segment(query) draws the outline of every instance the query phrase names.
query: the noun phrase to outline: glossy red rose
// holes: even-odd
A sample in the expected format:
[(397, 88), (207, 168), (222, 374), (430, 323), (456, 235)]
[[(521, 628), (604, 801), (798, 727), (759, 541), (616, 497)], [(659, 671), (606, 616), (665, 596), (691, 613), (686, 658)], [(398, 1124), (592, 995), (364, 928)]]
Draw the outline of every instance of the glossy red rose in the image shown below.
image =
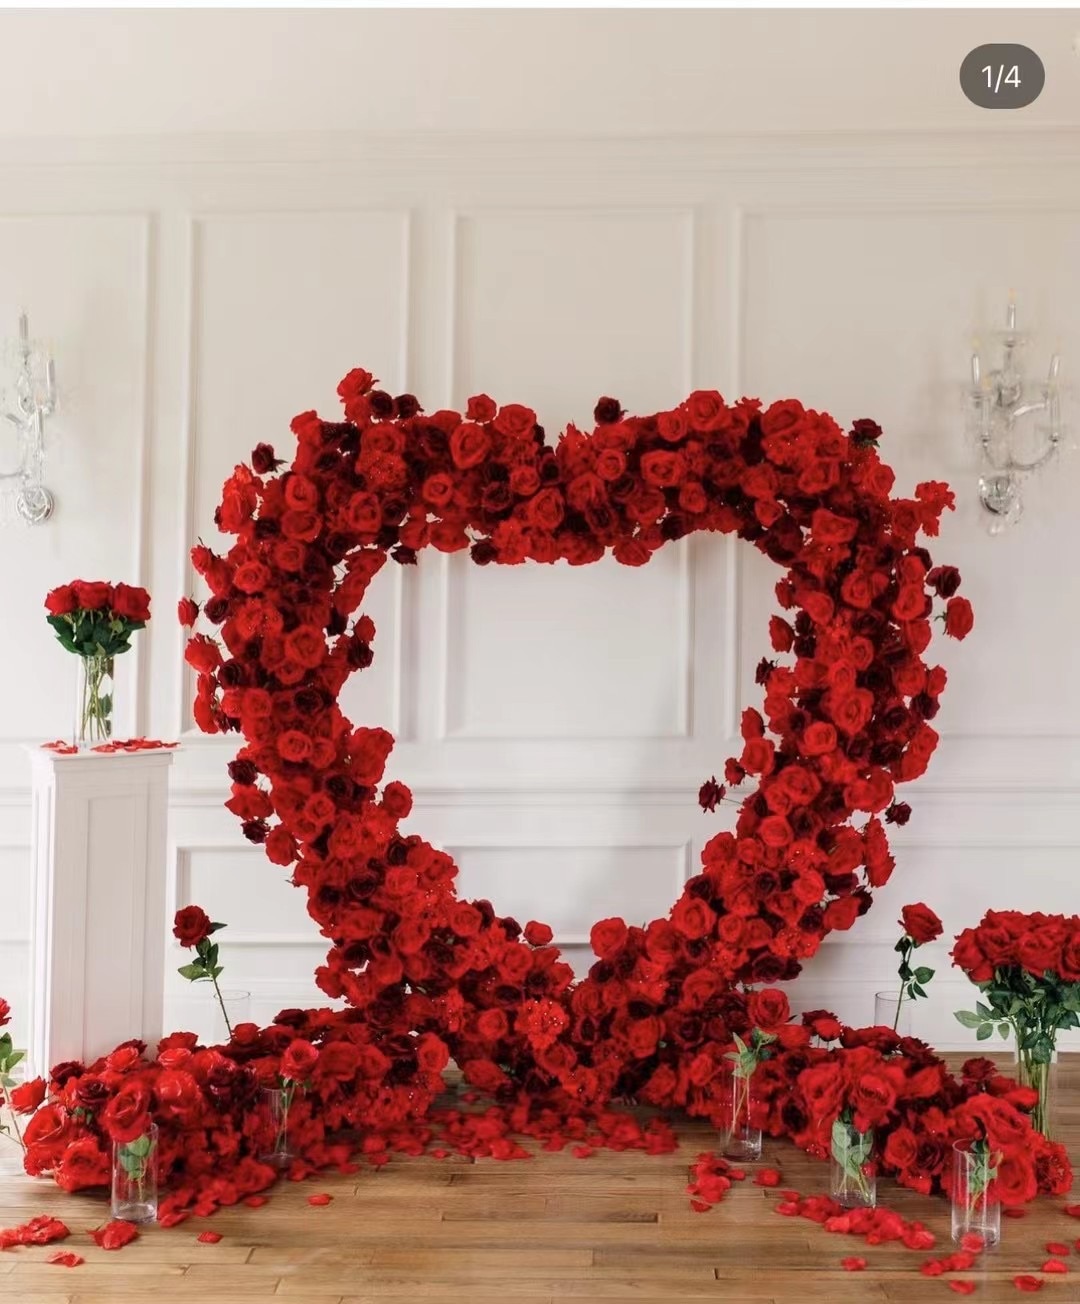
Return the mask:
[(112, 599), (113, 591), (112, 585), (107, 582), (99, 581), (88, 582), (76, 579), (72, 584), (78, 609), (83, 610), (102, 610), (109, 607)]
[(289, 1044), (282, 1057), (281, 1066), (281, 1075), (284, 1079), (303, 1083), (312, 1075), (319, 1058), (319, 1050), (307, 1040), (297, 1039)]
[(961, 640), (965, 638), (974, 626), (974, 617), (972, 608), (968, 599), (961, 597), (951, 597), (947, 604), (945, 616), (945, 629), (948, 636)]
[(177, 911), (174, 920), (173, 935), (184, 947), (193, 947), (210, 935), (212, 921), (200, 907), (192, 905)]

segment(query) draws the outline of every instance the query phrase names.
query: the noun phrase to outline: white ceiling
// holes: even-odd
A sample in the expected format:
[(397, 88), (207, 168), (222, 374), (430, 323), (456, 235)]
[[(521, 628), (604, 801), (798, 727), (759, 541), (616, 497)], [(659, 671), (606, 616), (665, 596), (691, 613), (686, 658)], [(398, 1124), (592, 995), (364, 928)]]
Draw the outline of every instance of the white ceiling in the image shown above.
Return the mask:
[[(0, 84), (0, 135), (65, 137), (173, 133), (439, 129), (605, 133), (887, 129), (969, 130), (1080, 125), (1080, 12), (1067, 10), (717, 11), (282, 10), (38, 11), (0, 13), (0, 45), (6, 54)], [(962, 58), (973, 46), (992, 41), (1022, 41), (1038, 51), (1047, 69), (1046, 89), (1035, 105), (1014, 113), (979, 111), (960, 95), (957, 73)]]

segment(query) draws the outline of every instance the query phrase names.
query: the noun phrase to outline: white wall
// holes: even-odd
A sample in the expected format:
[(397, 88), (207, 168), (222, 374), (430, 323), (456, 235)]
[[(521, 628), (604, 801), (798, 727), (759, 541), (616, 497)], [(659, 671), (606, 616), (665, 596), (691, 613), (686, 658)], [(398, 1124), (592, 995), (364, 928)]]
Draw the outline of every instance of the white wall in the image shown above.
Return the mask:
[[(43, 592), (77, 573), (148, 583), (158, 614), (127, 663), (120, 731), (184, 738), (174, 777), (169, 891), (224, 918), (229, 981), (253, 990), (257, 1017), (316, 996), (309, 975), (323, 953), (302, 901), (221, 808), (230, 746), (190, 731), (174, 603), (191, 582), (186, 549), (197, 535), (209, 540), (220, 481), (259, 439), (289, 450), (288, 418), (311, 405), (333, 414), (337, 379), (357, 363), (434, 409), (481, 390), (536, 406), (551, 436), (608, 392), (638, 411), (676, 403), (692, 387), (803, 400), (841, 419), (877, 417), (902, 485), (948, 477), (961, 499), (934, 553), (960, 566), (978, 618), (972, 639), (940, 651), (953, 676), (939, 720), (944, 740), (927, 779), (908, 791), (916, 815), (893, 839), (899, 868), (868, 919), (829, 941), (798, 986), (797, 999), (864, 1022), (891, 972), (899, 906), (926, 898), (955, 932), (988, 906), (1073, 909), (1080, 779), (1080, 681), (1075, 673), (1076, 606), (1070, 599), (1080, 453), (1030, 487), (1028, 516), (1013, 534), (990, 540), (975, 514), (973, 458), (960, 440), (959, 399), (972, 329), (998, 315), (1009, 286), (1073, 367), (1080, 358), (1080, 128), (1067, 14), (967, 15), (948, 14), (712, 15), (131, 14), (111, 15), (0, 15), (0, 35), (53, 43), (54, 75), (18, 117), (9, 80), (0, 97), (0, 325), (25, 304), (54, 347), (65, 402), (49, 467), (58, 513), (45, 528), (0, 532), (5, 699), (0, 724), (0, 991), (25, 1011), (27, 818), (25, 742), (67, 731), (73, 669), (43, 621)], [(414, 572), (383, 575), (375, 587), (376, 665), (346, 691), (353, 719), (390, 726), (401, 740), (391, 766), (419, 798), (412, 826), (459, 855), (466, 888), (527, 917), (547, 917), (581, 961), (591, 919), (619, 911), (636, 920), (663, 911), (720, 821), (695, 808), (697, 785), (722, 766), (766, 642), (774, 568), (734, 540), (694, 539), (664, 551), (647, 569), (485, 569), (427, 554)], [(954, 74), (964, 51), (1001, 27), (1039, 48), (1056, 76), (1026, 118), (1000, 123), (960, 101)], [(923, 1030), (943, 1046), (963, 1041), (950, 1013), (967, 997), (964, 983), (942, 971)], [(383, 47), (462, 73), (396, 90)], [(95, 33), (98, 60), (125, 58), (109, 93), (76, 59)], [(851, 82), (812, 97), (800, 71), (808, 53)], [(894, 87), (881, 44), (906, 52), (926, 96)], [(190, 992), (175, 980), (169, 1019), (191, 1024)], [(376, 53), (351, 73), (342, 51), (358, 44)], [(185, 77), (199, 58), (210, 81), (201, 92)], [(373, 123), (398, 134), (330, 133)], [(770, 93), (735, 96), (750, 87), (760, 68)], [(494, 91), (478, 100), (475, 80), (487, 69)], [(246, 35), (248, 63), (224, 58)]]

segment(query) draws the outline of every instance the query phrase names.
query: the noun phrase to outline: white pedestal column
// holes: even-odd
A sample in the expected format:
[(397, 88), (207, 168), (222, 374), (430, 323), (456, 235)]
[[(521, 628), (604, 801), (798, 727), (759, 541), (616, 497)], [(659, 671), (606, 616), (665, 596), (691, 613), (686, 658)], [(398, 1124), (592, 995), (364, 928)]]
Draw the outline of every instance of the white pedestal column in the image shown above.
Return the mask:
[(28, 1058), (30, 1075), (45, 1074), (52, 1065), (69, 1059), (87, 1063), (124, 1041), (139, 1037), (152, 1047), (161, 1036), (166, 932), (166, 839), (169, 750), (105, 754), (85, 753), (62, 755), (33, 748), (31, 990), (31, 1036)]

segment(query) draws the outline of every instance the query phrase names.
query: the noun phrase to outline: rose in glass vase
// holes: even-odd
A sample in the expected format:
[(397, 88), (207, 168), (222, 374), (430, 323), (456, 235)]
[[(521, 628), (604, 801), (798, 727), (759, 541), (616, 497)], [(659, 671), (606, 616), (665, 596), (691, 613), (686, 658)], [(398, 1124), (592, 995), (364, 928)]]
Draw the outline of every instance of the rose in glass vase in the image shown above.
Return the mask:
[(958, 934), (952, 955), (955, 962), (979, 988), (983, 996), (973, 1011), (957, 1011), (955, 1017), (965, 1026), (974, 1030), (979, 1041), (989, 1039), (995, 1031), (1005, 1040), (1014, 1035), (1020, 1083), (1034, 1091), (1038, 1098), (1031, 1115), (1032, 1125), (1045, 1136), (1050, 1137), (1050, 1073), (1058, 1030), (1080, 1028), (1080, 917), (990, 910), (977, 927)]
[(145, 589), (120, 583), (76, 580), (51, 590), (45, 600), (48, 621), (62, 646), (79, 658), (79, 677), (73, 743), (77, 748), (87, 748), (109, 742), (112, 736), (115, 705), (114, 676), (115, 658), (130, 649), (132, 634), (145, 626), (150, 617), (150, 598)]

